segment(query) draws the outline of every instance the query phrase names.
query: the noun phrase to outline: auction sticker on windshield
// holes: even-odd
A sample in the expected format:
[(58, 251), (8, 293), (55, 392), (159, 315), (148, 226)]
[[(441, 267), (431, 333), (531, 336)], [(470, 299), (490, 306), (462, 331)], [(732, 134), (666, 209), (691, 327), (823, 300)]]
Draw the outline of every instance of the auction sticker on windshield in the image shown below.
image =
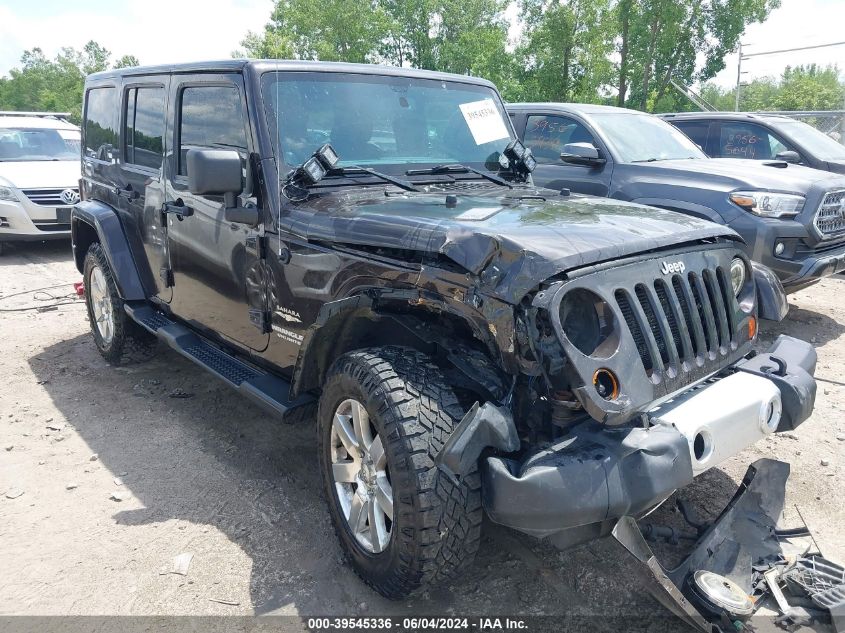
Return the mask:
[(492, 99), (485, 99), (478, 101), (463, 104), (459, 106), (468, 126), (477, 145), (479, 145), (510, 137), (501, 115)]

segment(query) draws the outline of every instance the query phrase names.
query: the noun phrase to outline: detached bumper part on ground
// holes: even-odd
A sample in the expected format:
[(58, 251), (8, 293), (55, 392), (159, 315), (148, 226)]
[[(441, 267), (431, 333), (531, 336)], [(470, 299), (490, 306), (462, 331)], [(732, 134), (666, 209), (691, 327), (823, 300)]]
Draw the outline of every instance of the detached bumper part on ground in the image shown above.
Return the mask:
[[(638, 563), (638, 574), (644, 586), (663, 605), (694, 628), (711, 633), (741, 630), (743, 621), (752, 614), (770, 597), (775, 599), (775, 610), (780, 612), (779, 622), (788, 627), (793, 624), (807, 624), (815, 618), (831, 617), (835, 631), (845, 631), (845, 572), (838, 566), (807, 552), (797, 560), (786, 553), (791, 539), (811, 536), (805, 527), (790, 530), (778, 529), (778, 523), (784, 508), (785, 489), (790, 470), (788, 463), (762, 458), (750, 466), (736, 494), (718, 518), (702, 535), (693, 551), (673, 570), (664, 569), (648, 545), (632, 517), (622, 517), (613, 528), (612, 535)], [(802, 578), (821, 578), (826, 590), (817, 592), (806, 583), (796, 582), (795, 593), (811, 599), (820, 608), (791, 607), (777, 582), (781, 569), (794, 568), (805, 561), (822, 566), (821, 570), (797, 569)], [(703, 573), (718, 581), (705, 590), (694, 579)]]
[[(728, 458), (774, 431), (792, 430), (808, 417), (815, 401), (815, 351), (809, 344), (783, 335), (768, 352), (738, 363), (733, 372), (713, 378), (650, 411), (650, 428), (604, 427), (592, 422), (581, 423), (560, 441), (529, 456), (521, 462), (497, 456), (488, 457), (482, 466), (484, 508), (493, 521), (566, 547), (610, 533), (619, 517), (640, 517), (670, 496), (676, 490), (690, 484), (696, 475)], [(715, 397), (720, 406), (712, 405)]]

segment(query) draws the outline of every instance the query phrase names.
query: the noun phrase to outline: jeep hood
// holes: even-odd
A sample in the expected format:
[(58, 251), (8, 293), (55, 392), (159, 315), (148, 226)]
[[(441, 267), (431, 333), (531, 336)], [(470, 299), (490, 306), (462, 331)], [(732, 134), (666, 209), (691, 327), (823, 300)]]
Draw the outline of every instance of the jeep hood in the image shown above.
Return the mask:
[[(802, 194), (806, 194), (813, 183), (824, 180), (838, 178), (831, 173), (797, 165), (788, 164), (777, 161), (766, 161), (726, 158), (655, 161), (647, 163), (628, 164), (630, 168), (637, 171), (637, 181), (660, 183), (667, 186), (694, 187), (700, 183), (700, 188), (728, 192), (740, 189), (768, 190)], [(775, 163), (787, 166), (783, 167), (770, 166)]]
[(0, 161), (0, 185), (21, 189), (40, 188), (78, 188), (81, 174), (80, 169), (80, 160), (13, 161)]
[(514, 190), (504, 196), (496, 189), (496, 195), (458, 195), (456, 205), (448, 206), (445, 194), (413, 193), (376, 196), (371, 189), (364, 195), (328, 195), (313, 201), (306, 233), (309, 240), (330, 242), (350, 246), (374, 247), (441, 255), (474, 275), (480, 275), (484, 291), (503, 300), (515, 303), (549, 277), (584, 266), (704, 239), (723, 237), (740, 240), (731, 229), (692, 217), (641, 205), (606, 199), (581, 196), (563, 196), (549, 190)]

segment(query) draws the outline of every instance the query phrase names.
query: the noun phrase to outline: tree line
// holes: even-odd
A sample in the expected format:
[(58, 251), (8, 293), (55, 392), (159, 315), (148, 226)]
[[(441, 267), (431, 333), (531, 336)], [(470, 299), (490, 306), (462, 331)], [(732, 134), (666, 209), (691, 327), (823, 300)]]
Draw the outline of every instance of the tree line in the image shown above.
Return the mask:
[(40, 48), (29, 49), (22, 54), (20, 66), (11, 70), (8, 76), (0, 78), (0, 110), (70, 112), (70, 119), (77, 124), (81, 121), (82, 95), (86, 75), (108, 69), (140, 65), (138, 59), (131, 55), (125, 55), (111, 63), (111, 52), (94, 41), (90, 41), (80, 50), (65, 46), (53, 59), (48, 59)]
[[(378, 63), (486, 77), (498, 85), (507, 101), (568, 101), (611, 104), (654, 112), (696, 109), (671, 87), (671, 79), (686, 85), (702, 85), (702, 95), (721, 110), (733, 110), (734, 93), (707, 82), (725, 67), (725, 56), (736, 48), (747, 25), (764, 21), (781, 0), (322, 0), (318, 8), (311, 0), (277, 0), (264, 30), (247, 33), (236, 56)], [(0, 110), (37, 110), (70, 111), (75, 122), (79, 120), (85, 74), (110, 68), (138, 65), (138, 58), (128, 55), (111, 62), (111, 53), (93, 40), (80, 49), (64, 48), (51, 60), (38, 47), (24, 52), (19, 66), (0, 79)], [(742, 90), (740, 109), (842, 109), (845, 91), (837, 66), (787, 68), (782, 77), (757, 79)]]
[(605, 103), (651, 111), (679, 109), (685, 103), (671, 88), (670, 79), (689, 85), (708, 81), (724, 68), (725, 55), (736, 49), (746, 25), (764, 21), (781, 0), (323, 0), (317, 11), (310, 0), (278, 0), (263, 31), (247, 33), (239, 53), (252, 57), (381, 63), (487, 77), (499, 86), (507, 100), (570, 101)]
[[(812, 110), (817, 111), (845, 109), (845, 87), (840, 78), (840, 69), (835, 65), (824, 67), (813, 65), (793, 67), (787, 66), (779, 78), (769, 77), (758, 78), (740, 88), (739, 110), (758, 111), (789, 111)], [(724, 89), (711, 83), (702, 87), (701, 96), (719, 110), (733, 110), (736, 102), (736, 89)]]

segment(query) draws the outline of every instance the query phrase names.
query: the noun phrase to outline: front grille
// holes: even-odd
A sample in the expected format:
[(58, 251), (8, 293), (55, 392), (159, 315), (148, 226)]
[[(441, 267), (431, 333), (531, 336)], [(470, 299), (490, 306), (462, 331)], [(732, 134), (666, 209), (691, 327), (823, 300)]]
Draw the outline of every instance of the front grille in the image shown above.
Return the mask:
[(817, 212), (815, 220), (816, 227), (825, 238), (833, 237), (845, 234), (845, 190), (841, 190), (827, 193), (824, 198)]
[(614, 294), (615, 300), (633, 338), (644, 368), (649, 375), (659, 372), (672, 377), (730, 355), (742, 341), (738, 341), (737, 316), (738, 306), (725, 270), (720, 266), (713, 269), (706, 268), (699, 272), (692, 272), (635, 284), (632, 292), (626, 288), (617, 289)]
[[(22, 192), (29, 200), (38, 205), (51, 207), (64, 206), (69, 206), (68, 203), (61, 199), (61, 193), (69, 188), (42, 188), (40, 189), (23, 189)], [(78, 194), (78, 188), (70, 188), (71, 189)]]

